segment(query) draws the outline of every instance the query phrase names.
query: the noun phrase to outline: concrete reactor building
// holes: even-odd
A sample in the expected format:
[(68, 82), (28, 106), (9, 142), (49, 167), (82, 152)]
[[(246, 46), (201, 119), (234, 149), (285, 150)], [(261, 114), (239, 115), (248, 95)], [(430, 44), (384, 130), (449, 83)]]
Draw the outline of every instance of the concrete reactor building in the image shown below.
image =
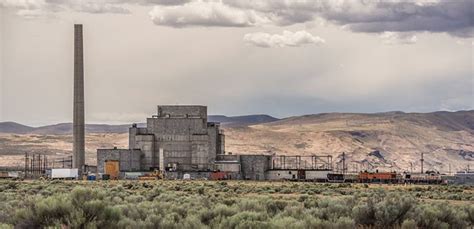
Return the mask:
[[(216, 170), (216, 159), (218, 155), (224, 155), (225, 149), (225, 137), (218, 123), (207, 122), (207, 107), (203, 106), (158, 106), (157, 114), (147, 119), (147, 127), (139, 127), (134, 123), (129, 130), (129, 149), (98, 149), (97, 153), (98, 167), (99, 172), (105, 172), (105, 167), (106, 161), (114, 160), (118, 160), (122, 171), (148, 171), (156, 169), (168, 172), (207, 172)], [(235, 172), (239, 172), (241, 166), (237, 164), (234, 167)], [(232, 167), (231, 164), (225, 167)]]
[(129, 149), (97, 149), (97, 172), (101, 174), (107, 174), (114, 178), (124, 178), (131, 174), (138, 174), (142, 172), (159, 170), (167, 179), (181, 179), (187, 177), (191, 179), (237, 179), (260, 180), (297, 179), (324, 179), (329, 172), (333, 157), (310, 156), (306, 157), (296, 156), (281, 156), (257, 154), (252, 155), (246, 154), (238, 155), (225, 152), (225, 136), (218, 123), (207, 122), (207, 106), (188, 106), (166, 105), (157, 107), (157, 114), (147, 119), (146, 127), (139, 127), (134, 123), (129, 129)]

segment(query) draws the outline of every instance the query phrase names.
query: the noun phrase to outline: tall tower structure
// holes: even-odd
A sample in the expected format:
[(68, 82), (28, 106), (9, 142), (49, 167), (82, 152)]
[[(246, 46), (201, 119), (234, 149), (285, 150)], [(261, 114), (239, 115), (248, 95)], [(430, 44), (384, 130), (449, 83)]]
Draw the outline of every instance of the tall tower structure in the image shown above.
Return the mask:
[(74, 79), (73, 124), (73, 168), (78, 168), (81, 172), (85, 163), (85, 129), (84, 106), (84, 86), (83, 41), (83, 35), (82, 24), (74, 24)]

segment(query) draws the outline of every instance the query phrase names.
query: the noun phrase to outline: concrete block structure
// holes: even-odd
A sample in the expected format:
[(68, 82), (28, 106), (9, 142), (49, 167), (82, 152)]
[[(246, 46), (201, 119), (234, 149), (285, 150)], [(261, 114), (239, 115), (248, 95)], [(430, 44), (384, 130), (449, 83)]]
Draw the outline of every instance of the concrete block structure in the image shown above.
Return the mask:
[(265, 155), (240, 155), (241, 169), (241, 174), (243, 179), (250, 180), (266, 180), (267, 178), (267, 171), (271, 169), (271, 156)]
[(149, 171), (157, 169), (169, 172), (177, 171), (184, 172), (207, 172), (214, 171), (215, 167), (215, 162), (217, 155), (224, 154), (225, 149), (224, 142), (225, 137), (218, 123), (211, 123), (207, 122), (207, 106), (186, 106), (166, 105), (164, 106), (158, 106), (157, 114), (147, 119), (147, 127), (139, 127), (134, 124), (129, 130), (129, 149), (120, 149), (108, 150), (102, 149), (97, 151), (98, 164), (105, 162), (100, 158), (107, 158), (115, 152), (120, 152), (120, 154), (135, 154), (139, 155), (139, 169), (142, 171)]
[(224, 134), (220, 129), (218, 123), (207, 123), (207, 107), (203, 106), (158, 106), (158, 110), (157, 115), (147, 119), (147, 127), (141, 129), (135, 125), (130, 128), (129, 143), (129, 149), (138, 149), (142, 151), (142, 170), (158, 169), (165, 171), (210, 171), (214, 169), (214, 162), (217, 154), (223, 154), (225, 149), (223, 144)]
[(119, 163), (120, 172), (124, 172), (139, 171), (141, 170), (141, 150), (117, 149), (97, 149), (97, 173), (105, 173), (105, 163), (110, 160), (114, 161), (118, 161)]

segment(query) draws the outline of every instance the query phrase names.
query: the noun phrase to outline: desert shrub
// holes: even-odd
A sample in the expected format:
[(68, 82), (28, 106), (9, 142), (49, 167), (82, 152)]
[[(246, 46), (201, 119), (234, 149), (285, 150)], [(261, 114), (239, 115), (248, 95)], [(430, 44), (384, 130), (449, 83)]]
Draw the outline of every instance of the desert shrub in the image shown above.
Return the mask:
[(260, 203), (262, 202), (257, 199), (241, 199), (237, 204), (238, 206), (241, 211), (248, 211), (261, 212), (265, 210), (265, 206)]
[(352, 209), (352, 214), (355, 221), (358, 224), (367, 226), (374, 225), (376, 221), (375, 215), (376, 211), (375, 209), (375, 205), (373, 201), (369, 199), (366, 203), (363, 203), (356, 206)]
[(355, 223), (354, 220), (348, 217), (341, 217), (335, 221), (333, 225), (334, 225), (334, 228), (343, 229), (350, 229), (355, 227)]
[(22, 228), (40, 227), (55, 226), (65, 225), (69, 225), (71, 221), (70, 217), (72, 212), (73, 207), (70, 201), (63, 195), (58, 195), (42, 199), (35, 199), (29, 208), (23, 209), (17, 212), (15, 224)]
[(429, 228), (465, 228), (467, 225), (467, 217), (466, 213), (455, 208), (451, 206), (446, 203), (438, 203), (434, 204), (427, 204), (423, 205), (415, 212), (414, 216), (418, 227)]
[(206, 228), (206, 226), (200, 222), (200, 221), (196, 216), (192, 215), (191, 215), (187, 217), (181, 222), (181, 225), (177, 228), (184, 229), (201, 229)]
[(262, 213), (247, 211), (242, 211), (231, 217), (224, 219), (222, 223), (220, 225), (221, 228), (250, 228), (248, 229), (255, 228), (271, 228), (271, 227), (270, 223), (266, 222), (267, 220), (267, 215)]
[(474, 226), (474, 205), (469, 205), (465, 207), (466, 217), (467, 221), (470, 226)]
[(159, 228), (179, 228), (178, 226), (180, 219), (179, 215), (175, 213), (171, 213), (164, 215), (160, 223), (160, 227)]
[(204, 187), (200, 187), (197, 189), (198, 193), (198, 194), (203, 195), (204, 195), (205, 191), (205, 188)]
[(299, 203), (300, 202), (304, 202), (305, 200), (309, 198), (309, 195), (303, 194), (304, 195), (300, 195), (298, 198)]
[(349, 203), (347, 199), (340, 199), (336, 200), (328, 198), (323, 198), (325, 199), (321, 199), (318, 203), (317, 210), (319, 211), (313, 211), (313, 215), (321, 219), (328, 220), (332, 220), (337, 219), (344, 216), (350, 216), (352, 208)]
[(404, 221), (403, 222), (401, 226), (402, 229), (416, 229), (417, 227), (416, 221), (412, 219), (408, 219)]
[(12, 225), (0, 223), (0, 229), (12, 229), (15, 227)]
[(148, 193), (147, 200), (149, 200), (150, 201), (161, 195), (164, 191), (161, 187), (155, 187)]
[(235, 207), (231, 207), (226, 205), (221, 204), (218, 204), (214, 207), (213, 211), (215, 216), (229, 217), (235, 215), (238, 211)]
[(288, 204), (288, 202), (281, 200), (274, 200), (272, 201), (267, 201), (266, 204), (265, 209), (266, 207), (266, 212), (270, 215), (274, 215), (278, 213), (284, 209)]
[(271, 224), (271, 228), (284, 229), (292, 228), (293, 229), (300, 229), (307, 228), (304, 221), (301, 221), (292, 217), (288, 216), (284, 217), (276, 217), (272, 219)]
[(416, 202), (414, 198), (408, 195), (401, 195), (398, 193), (390, 193), (385, 197), (383, 201), (376, 204), (375, 207), (375, 216), (377, 225), (383, 227), (389, 227), (399, 225), (404, 221), (408, 212), (412, 209)]
[[(279, 182), (263, 183), (224, 181), (171, 181), (137, 182), (124, 181), (110, 182), (86, 182), (42, 181), (18, 182), (15, 189), (8, 188), (10, 181), (0, 181), (0, 225), (9, 228), (13, 225), (18, 228), (62, 227), (77, 228), (354, 228), (361, 227), (384, 228), (471, 228), (474, 221), (474, 207), (465, 202), (427, 202), (417, 201), (416, 194), (423, 198), (450, 199), (450, 195), (456, 195), (463, 201), (471, 199), (473, 189), (468, 187), (430, 186), (394, 187), (386, 190), (373, 188), (363, 189), (362, 185), (300, 183)], [(322, 192), (329, 196), (321, 198), (304, 193)], [(295, 195), (280, 195), (285, 192), (295, 193)], [(280, 191), (278, 195), (269, 194), (276, 190)]]
[(275, 218), (284, 217), (291, 217), (296, 219), (300, 219), (304, 218), (306, 214), (305, 211), (304, 207), (301, 205), (290, 205), (286, 207), (285, 207), (284, 211), (283, 211), (276, 216), (275, 217)]

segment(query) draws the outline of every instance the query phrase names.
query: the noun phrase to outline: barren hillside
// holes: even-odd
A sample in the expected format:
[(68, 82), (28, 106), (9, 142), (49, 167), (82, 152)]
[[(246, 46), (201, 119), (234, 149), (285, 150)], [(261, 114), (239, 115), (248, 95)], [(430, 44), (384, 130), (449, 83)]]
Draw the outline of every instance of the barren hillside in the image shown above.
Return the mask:
[(474, 111), (463, 111), (454, 113), (444, 112), (439, 112), (423, 114), (395, 112), (375, 114), (324, 114), (293, 117), (270, 123), (246, 127), (226, 129), (226, 150), (234, 152), (256, 153), (254, 152), (294, 155), (321, 155), (328, 154), (336, 157), (335, 162), (340, 161), (342, 152), (347, 154), (346, 158), (349, 163), (349, 169), (373, 167), (383, 169), (398, 169), (408, 170), (412, 167), (418, 171), (420, 166), (420, 156), (423, 151), (425, 160), (425, 168), (439, 170), (448, 172), (450, 165), (452, 171), (464, 169), (469, 165), (474, 168)]
[[(386, 170), (394, 169), (401, 170), (409, 170), (413, 166), (414, 170), (419, 171), (421, 152), (425, 155), (425, 168), (448, 172), (450, 166), (452, 171), (465, 169), (469, 165), (474, 169), (474, 111), (461, 111), (459, 112), (411, 113), (394, 112), (373, 114), (354, 114), (336, 113), (300, 116), (254, 125), (224, 125), (226, 137), (226, 151), (241, 154), (253, 154), (258, 153), (296, 155), (334, 155), (335, 167), (343, 151), (347, 154), (348, 170), (357, 169), (376, 168)], [(16, 163), (21, 163), (21, 157), (26, 152), (43, 153), (60, 156), (69, 155), (72, 144), (70, 135), (20, 134), (13, 134), (5, 133), (0, 135), (0, 165), (10, 165)], [(128, 147), (128, 133), (91, 133), (86, 136), (87, 163), (95, 165), (95, 150), (99, 148)], [(113, 126), (107, 128), (115, 130)]]

